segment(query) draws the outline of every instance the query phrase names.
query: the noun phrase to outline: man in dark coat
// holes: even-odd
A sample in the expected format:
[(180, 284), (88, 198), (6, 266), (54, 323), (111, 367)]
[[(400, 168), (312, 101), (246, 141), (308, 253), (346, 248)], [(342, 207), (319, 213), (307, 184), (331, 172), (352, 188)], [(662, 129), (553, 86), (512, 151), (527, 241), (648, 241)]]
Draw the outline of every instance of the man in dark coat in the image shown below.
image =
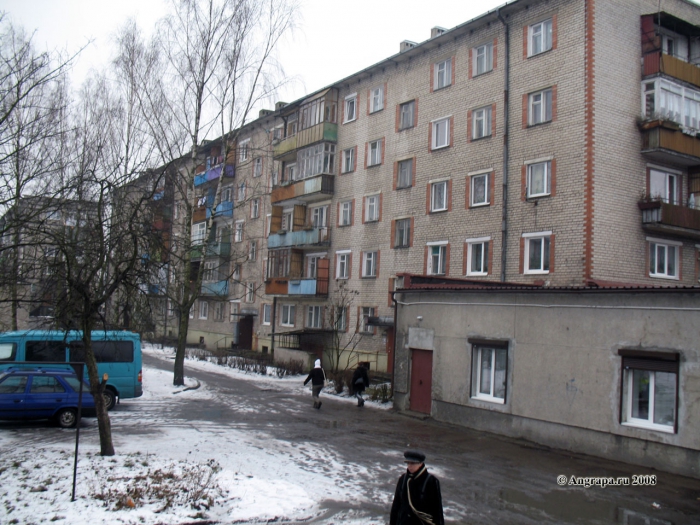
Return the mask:
[(440, 487), (438, 479), (428, 472), (424, 463), (425, 455), (416, 451), (406, 451), (404, 455), (407, 466), (407, 472), (402, 475), (398, 481), (390, 515), (390, 525), (444, 525), (444, 520)]
[(313, 408), (320, 409), (322, 403), (319, 398), (320, 393), (324, 386), (325, 380), (325, 373), (321, 366), (321, 359), (316, 359), (314, 368), (313, 368), (304, 382), (305, 386), (310, 380), (312, 383), (312, 395), (314, 402)]
[(353, 389), (358, 402), (357, 406), (361, 408), (364, 404), (364, 400), (362, 397), (363, 392), (369, 385), (369, 379), (365, 363), (360, 362), (357, 368), (354, 372), (352, 379)]

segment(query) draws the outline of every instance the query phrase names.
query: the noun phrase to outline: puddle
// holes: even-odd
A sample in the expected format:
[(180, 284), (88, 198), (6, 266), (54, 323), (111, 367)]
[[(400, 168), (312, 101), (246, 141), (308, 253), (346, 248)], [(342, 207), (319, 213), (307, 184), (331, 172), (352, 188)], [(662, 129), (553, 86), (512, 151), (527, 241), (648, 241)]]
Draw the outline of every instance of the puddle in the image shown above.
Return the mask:
[(323, 420), (316, 422), (317, 426), (324, 428), (343, 428), (348, 426), (348, 422), (346, 421)]

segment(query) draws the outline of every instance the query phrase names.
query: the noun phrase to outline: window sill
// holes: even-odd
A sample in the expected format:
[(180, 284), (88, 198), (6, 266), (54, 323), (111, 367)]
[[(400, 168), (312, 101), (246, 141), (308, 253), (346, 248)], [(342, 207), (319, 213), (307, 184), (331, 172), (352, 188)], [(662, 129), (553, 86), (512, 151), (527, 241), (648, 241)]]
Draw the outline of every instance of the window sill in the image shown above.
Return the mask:
[(491, 68), (490, 70), (484, 71), (480, 73), (473, 73), (472, 75), (472, 79), (482, 77), (494, 71), (496, 69), (492, 67)]
[(524, 270), (523, 274), (526, 275), (547, 275), (551, 272), (548, 270)]
[(382, 165), (382, 163), (377, 163), (375, 164), (369, 164), (367, 165), (367, 169), (377, 167)]
[(343, 125), (351, 123), (356, 121), (357, 119), (356, 117), (355, 119), (349, 120), (343, 122)]
[(384, 110), (383, 106), (382, 108), (377, 109), (373, 111), (370, 111), (369, 115), (373, 115), (379, 113), (380, 113)]
[(352, 226), (351, 224), (339, 224), (338, 227), (340, 228), (344, 228)]
[(679, 277), (675, 276), (669, 276), (658, 274), (649, 274), (650, 278), (667, 280), (671, 280), (680, 281)]
[(450, 148), (450, 144), (446, 144), (448, 145), (438, 146), (432, 146), (430, 151), (432, 152), (437, 151), (445, 150)]
[(399, 132), (407, 131), (415, 128), (415, 125), (411, 125), (413, 126), (402, 127), (404, 128), (399, 128), (398, 131)]
[(350, 278), (346, 276), (343, 277), (338, 277), (335, 279), (336, 281), (343, 280), (347, 280)]
[(485, 395), (478, 395), (476, 396), (472, 396), (472, 399), (479, 401), (481, 401), (498, 404), (504, 405), (505, 404), (505, 400), (503, 399)]
[(551, 194), (538, 194), (536, 195), (527, 195), (526, 197), (526, 201), (536, 201), (542, 198), (547, 198), (551, 197)]
[(343, 171), (339, 174), (341, 175), (344, 175), (353, 173), (355, 172), (354, 168), (353, 170)]
[(482, 141), (486, 139), (492, 138), (493, 135), (491, 134), (480, 137), (473, 137), (471, 140), (471, 142), (477, 142)]
[(540, 56), (550, 52), (554, 50), (554, 47), (551, 47), (551, 48), (541, 51), (538, 53), (534, 54), (528, 53), (527, 59), (528, 57), (528, 59)]
[(647, 430), (657, 431), (666, 433), (675, 434), (674, 428), (670, 426), (660, 425), (655, 424), (646, 422), (643, 420), (636, 421), (631, 421), (621, 423), (623, 426)]
[(371, 224), (380, 222), (379, 219), (373, 219), (369, 220), (365, 220), (363, 224)]
[(470, 209), (475, 208), (483, 208), (488, 207), (492, 204), (489, 202), (484, 202), (486, 203), (482, 203), (470, 204)]
[(437, 214), (444, 213), (448, 212), (448, 209), (442, 209), (438, 210), (432, 210), (431, 209), (430, 214)]
[(397, 187), (396, 190), (397, 191), (410, 189), (414, 186), (410, 185), (409, 185), (407, 186)]
[(449, 84), (445, 86), (439, 87), (435, 87), (433, 90), (433, 92), (441, 91), (446, 89), (452, 86), (451, 82), (450, 84)]
[(469, 278), (478, 277), (486, 277), (490, 274), (488, 272), (486, 273), (467, 273), (465, 276)]
[(554, 121), (552, 118), (551, 120), (535, 123), (528, 123), (527, 128), (527, 129), (539, 127), (548, 124), (552, 123)]
[(374, 276), (363, 276), (360, 278), (365, 279), (375, 279), (377, 278), (375, 274)]
[(400, 250), (404, 250), (410, 248), (410, 245), (402, 245), (400, 246), (394, 246), (393, 249)]

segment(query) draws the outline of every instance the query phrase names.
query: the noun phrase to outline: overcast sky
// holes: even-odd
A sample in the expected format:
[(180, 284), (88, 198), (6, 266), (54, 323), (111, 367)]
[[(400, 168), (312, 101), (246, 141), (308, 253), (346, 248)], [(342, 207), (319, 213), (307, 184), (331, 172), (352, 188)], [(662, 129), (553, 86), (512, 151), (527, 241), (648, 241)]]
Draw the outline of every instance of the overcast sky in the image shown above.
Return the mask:
[[(351, 3), (328, 0), (301, 0), (301, 18), (298, 28), (281, 47), (279, 58), (287, 75), (299, 80), (279, 94), (278, 99), (290, 102), (397, 53), (402, 40), (421, 42), (429, 38), (431, 28), (437, 26), (452, 28), (503, 4), (506, 0), (439, 0), (432, 2), (397, 0), (356, 0)], [(155, 23), (168, 10), (169, 0), (0, 0), (0, 10), (8, 13), (13, 21), (31, 32), (35, 30), (35, 40), (38, 48), (76, 50), (92, 40), (81, 56), (74, 70), (74, 82), (79, 83), (91, 68), (102, 69), (113, 56), (113, 37), (120, 26), (130, 17), (134, 17), (146, 34), (150, 33)]]

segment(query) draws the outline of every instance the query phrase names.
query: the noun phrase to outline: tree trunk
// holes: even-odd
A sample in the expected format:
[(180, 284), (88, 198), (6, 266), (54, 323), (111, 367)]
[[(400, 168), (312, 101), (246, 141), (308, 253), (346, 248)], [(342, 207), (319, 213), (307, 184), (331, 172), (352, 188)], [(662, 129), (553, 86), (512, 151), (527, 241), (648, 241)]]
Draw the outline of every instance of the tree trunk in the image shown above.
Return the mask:
[(104, 398), (102, 394), (105, 386), (99, 378), (95, 356), (92, 347), (91, 331), (92, 327), (92, 323), (88, 321), (83, 323), (83, 343), (85, 347), (85, 353), (91, 392), (93, 396), (96, 408), (100, 443), (100, 452), (102, 456), (114, 456), (115, 452), (112, 440), (111, 431), (111, 422), (105, 404)]
[(185, 311), (180, 310), (179, 317), (178, 339), (174, 367), (173, 386), (184, 386), (184, 366), (185, 350), (187, 338), (189, 319), (189, 310)]

